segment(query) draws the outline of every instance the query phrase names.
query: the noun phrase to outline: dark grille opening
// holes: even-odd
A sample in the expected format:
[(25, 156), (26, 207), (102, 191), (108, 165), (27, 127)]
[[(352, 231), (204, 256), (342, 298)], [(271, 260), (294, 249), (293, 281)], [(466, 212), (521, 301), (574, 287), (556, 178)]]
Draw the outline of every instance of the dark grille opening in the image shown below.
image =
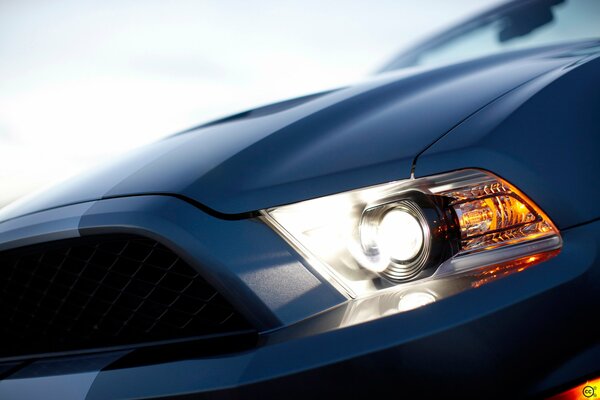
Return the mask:
[(249, 325), (217, 291), (200, 276), (196, 270), (163, 245), (146, 238), (98, 236), (29, 247), (0, 253), (0, 358), (28, 354), (57, 352), (125, 345), (243, 331), (250, 329)]

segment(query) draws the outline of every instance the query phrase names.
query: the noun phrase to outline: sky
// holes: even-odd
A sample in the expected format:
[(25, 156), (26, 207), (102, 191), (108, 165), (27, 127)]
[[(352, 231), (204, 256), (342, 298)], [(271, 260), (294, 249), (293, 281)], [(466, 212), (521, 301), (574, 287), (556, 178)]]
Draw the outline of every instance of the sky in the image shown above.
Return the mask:
[(258, 0), (250, 2), (237, 0), (204, 1), (196, 0), (101, 0), (0, 0), (0, 160), (0, 206), (31, 191), (56, 182), (111, 159), (128, 150), (209, 120), (275, 101), (349, 84), (371, 74), (398, 52), (423, 37), (495, 4), (499, 0), (427, 0), (415, 1), (393, 0), (364, 1), (350, 0)]

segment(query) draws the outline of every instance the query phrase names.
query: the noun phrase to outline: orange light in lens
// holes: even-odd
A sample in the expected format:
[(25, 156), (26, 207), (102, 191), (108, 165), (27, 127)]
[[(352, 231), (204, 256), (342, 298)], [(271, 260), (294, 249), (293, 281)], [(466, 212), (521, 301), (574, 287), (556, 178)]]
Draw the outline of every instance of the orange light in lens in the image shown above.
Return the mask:
[(462, 202), (453, 206), (459, 218), (462, 238), (467, 238), (484, 234), (489, 232), (513, 227), (535, 221), (538, 217), (532, 212), (518, 199), (509, 195), (501, 195), (478, 200)]
[(529, 199), (522, 193), (508, 183), (498, 178), (485, 183), (472, 187), (457, 188), (442, 194), (454, 199), (450, 203), (457, 216), (462, 240), (462, 250), (467, 252), (492, 249), (501, 246), (515, 244), (559, 233), (547, 216)]
[(472, 282), (471, 285), (474, 289), (492, 281), (517, 272), (521, 272), (530, 267), (545, 261), (557, 255), (560, 251), (560, 249), (555, 250), (524, 257), (504, 263), (493, 265), (488, 267), (483, 271), (475, 275), (478, 279)]
[(600, 378), (595, 378), (597, 379), (590, 380), (573, 388), (551, 397), (547, 400), (583, 400), (596, 399), (600, 398)]

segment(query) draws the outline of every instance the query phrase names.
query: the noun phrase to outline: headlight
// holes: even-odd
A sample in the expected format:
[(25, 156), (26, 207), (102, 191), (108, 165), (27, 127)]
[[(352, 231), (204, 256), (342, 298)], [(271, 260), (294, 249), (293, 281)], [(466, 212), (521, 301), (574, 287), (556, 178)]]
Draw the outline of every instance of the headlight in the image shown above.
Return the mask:
[(366, 298), (377, 293), (379, 305), (384, 302), (382, 295), (396, 312), (414, 308), (525, 268), (555, 254), (562, 244), (558, 230), (546, 215), (526, 196), (507, 182), (487, 172), (476, 170), (464, 170), (440, 175), (385, 184), (262, 211), (263, 219), (299, 251), (318, 272), (349, 298)]

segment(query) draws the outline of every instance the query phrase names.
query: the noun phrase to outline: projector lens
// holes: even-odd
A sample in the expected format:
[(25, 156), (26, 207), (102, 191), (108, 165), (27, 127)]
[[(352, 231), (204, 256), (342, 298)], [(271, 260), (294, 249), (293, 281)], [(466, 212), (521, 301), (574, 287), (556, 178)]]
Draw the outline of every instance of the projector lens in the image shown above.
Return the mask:
[(389, 254), (391, 260), (403, 262), (413, 259), (420, 253), (423, 247), (423, 231), (419, 222), (415, 217), (408, 212), (401, 209), (394, 208), (387, 212), (380, 221), (378, 232), (378, 241), (383, 253)]
[(392, 281), (402, 281), (414, 278), (423, 270), (427, 263), (431, 246), (430, 226), (423, 214), (422, 208), (410, 199), (369, 207), (363, 214), (360, 226), (360, 239), (366, 260), (362, 263), (364, 267), (371, 270)]

